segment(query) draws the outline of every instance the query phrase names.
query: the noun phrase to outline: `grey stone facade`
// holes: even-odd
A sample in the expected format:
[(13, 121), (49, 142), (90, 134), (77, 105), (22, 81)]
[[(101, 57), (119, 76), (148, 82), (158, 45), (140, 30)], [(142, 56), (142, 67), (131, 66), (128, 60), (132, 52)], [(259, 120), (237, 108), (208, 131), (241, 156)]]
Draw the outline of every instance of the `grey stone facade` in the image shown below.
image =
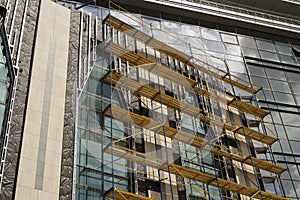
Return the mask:
[(79, 46), (80, 17), (80, 12), (76, 11), (71, 11), (71, 19), (70, 34), (69, 47), (68, 70), (66, 94), (65, 111), (64, 131), (62, 153), (61, 170), (60, 193), (60, 199), (63, 200), (71, 199), (72, 197), (73, 174), (74, 156), (74, 140), (75, 130), (76, 100), (77, 78), (78, 68)]
[[(5, 200), (13, 199), (16, 185), (17, 174), (22, 138), (22, 134), (24, 127), (24, 123), (26, 112), (26, 107), (30, 82), (30, 78), (33, 54), (34, 44), (36, 33), (37, 28), (38, 14), (40, 2), (34, 0), (30, 0), (26, 1), (19, 1), (16, 16), (14, 22), (13, 29), (19, 30), (17, 36), (16, 47), (17, 48), (20, 41), (22, 44), (20, 50), (19, 65), (18, 82), (15, 99), (14, 108), (9, 139), (6, 159), (3, 178), (3, 182), (1, 190), (0, 199)], [(23, 33), (23, 37), (18, 37), (22, 34), (20, 32), (22, 29), (22, 20), (24, 15), (26, 17), (25, 21)], [(12, 56), (13, 60), (17, 58), (17, 51), (14, 51)], [(9, 21), (13, 15), (11, 13), (9, 16)], [(16, 1), (11, 1), (13, 6)], [(26, 7), (26, 3), (28, 3), (27, 10)], [(8, 27), (12, 24), (9, 22)], [(23, 14), (26, 10), (26, 15)]]

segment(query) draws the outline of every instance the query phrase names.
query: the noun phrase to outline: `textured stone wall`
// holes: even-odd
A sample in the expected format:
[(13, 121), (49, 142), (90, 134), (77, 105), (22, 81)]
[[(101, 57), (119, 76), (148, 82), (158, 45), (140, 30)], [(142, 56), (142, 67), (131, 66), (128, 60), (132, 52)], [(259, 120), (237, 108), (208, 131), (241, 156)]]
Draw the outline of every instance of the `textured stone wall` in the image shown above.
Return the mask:
[[(30, 74), (32, 63), (32, 56), (36, 34), (39, 5), (40, 2), (35, 0), (28, 0), (28, 6), (22, 41), (17, 41), (17, 43), (22, 42), (20, 53), (19, 67), (20, 67), (18, 82), (15, 99), (10, 135), (9, 137), (7, 155), (5, 165), (2, 185), (0, 197), (1, 200), (8, 200), (13, 199), (16, 181), (17, 173), (20, 151), (21, 146), (22, 134), (24, 127), (24, 120), (26, 109), (30, 76)], [(18, 7), (14, 24), (13, 29), (21, 30), (22, 17), (25, 10), (25, 0), (22, 0), (18, 2)], [(12, 58), (17, 58), (14, 54)], [(13, 5), (14, 1), (12, 0)]]
[(65, 108), (65, 112), (64, 131), (62, 153), (61, 170), (60, 193), (60, 199), (63, 200), (71, 199), (72, 197), (73, 176), (74, 156), (74, 142), (75, 130), (76, 98), (77, 78), (77, 74), (79, 51), (79, 42), (80, 20), (80, 12), (76, 11), (71, 11), (71, 24), (70, 29), (69, 52), (67, 78), (66, 97)]
[[(61, 173), (60, 192), (60, 200), (68, 200), (72, 199), (73, 179), (74, 153), (74, 149), (75, 131), (76, 103), (76, 93), (78, 76), (79, 62), (79, 58), (81, 55), (81, 63), (82, 67), (81, 76), (81, 81), (84, 81), (83, 66), (87, 67), (88, 45), (89, 40), (95, 40), (95, 28), (97, 28), (95, 25), (95, 18), (91, 19), (91, 29), (89, 29), (89, 16), (85, 14), (83, 16), (83, 24), (80, 23), (81, 16), (80, 12), (73, 10), (71, 13), (71, 24), (70, 33), (68, 67), (68, 72), (66, 94), (65, 114), (64, 131), (63, 145), (62, 152)], [(80, 26), (82, 25), (82, 33), (81, 38), (82, 42), (82, 46), (80, 48)], [(101, 32), (101, 26), (98, 26), (98, 32)], [(91, 53), (91, 65), (93, 64), (92, 57)], [(90, 39), (88, 36), (90, 30)], [(92, 41), (91, 46), (92, 48)]]

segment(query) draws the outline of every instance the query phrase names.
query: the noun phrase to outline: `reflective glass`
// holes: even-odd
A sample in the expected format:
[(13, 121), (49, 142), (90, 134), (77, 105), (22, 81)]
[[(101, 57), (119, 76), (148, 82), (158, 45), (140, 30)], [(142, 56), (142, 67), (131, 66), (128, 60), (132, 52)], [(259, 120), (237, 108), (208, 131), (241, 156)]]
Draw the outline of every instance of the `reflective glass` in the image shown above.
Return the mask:
[(235, 44), (239, 44), (238, 43), (237, 39), (235, 35), (225, 34), (226, 33), (221, 33), (221, 35), (223, 42)]
[(198, 26), (190, 25), (182, 25), (182, 33), (185, 35), (193, 36), (196, 37), (200, 37), (201, 35), (200, 30)]
[(270, 41), (256, 40), (257, 45), (258, 49), (269, 51), (273, 52), (277, 52), (275, 50), (274, 44), (271, 42)]
[(259, 91), (258, 96), (257, 95), (258, 99), (265, 99), (269, 101), (274, 101), (274, 98), (272, 92), (268, 90), (264, 89), (264, 93)]
[(287, 80), (289, 81), (296, 82), (300, 82), (300, 74), (298, 73), (289, 72), (285, 72), (286, 74)]
[(245, 47), (242, 47), (242, 51), (244, 55), (245, 56), (257, 58), (261, 58), (260, 57), (258, 50)]
[(251, 75), (264, 76), (266, 76), (265, 72), (263, 67), (260, 67), (248, 64), (248, 68)]
[(235, 55), (241, 56), (241, 50), (240, 46), (236, 45), (229, 44), (225, 44), (225, 50), (226, 50), (225, 52), (226, 54)]
[(284, 81), (286, 80), (284, 72), (279, 70), (269, 68), (265, 68), (266, 73), (269, 78), (279, 79), (280, 80), (284, 80)]
[(272, 89), (276, 91), (280, 91), (288, 93), (291, 93), (288, 83), (286, 82), (275, 80), (269, 80), (269, 82), (271, 86)]
[(268, 81), (266, 78), (254, 77), (251, 78), (253, 83), (259, 86), (262, 86), (264, 88), (270, 88)]
[(211, 51), (218, 52), (222, 52), (223, 54), (224, 50), (224, 47), (222, 43), (220, 42), (208, 40), (204, 40), (204, 45), (206, 49)]
[(163, 20), (161, 23), (163, 30), (166, 30), (167, 32), (168, 29), (172, 31), (174, 33), (181, 33), (181, 25), (175, 22), (174, 22)]
[(291, 64), (297, 64), (296, 59), (295, 61), (294, 56), (290, 55), (287, 55), (279, 54), (280, 59), (282, 63)]
[[(286, 131), (289, 139), (294, 140), (299, 140), (300, 142), (300, 127), (286, 126), (285, 127)], [(299, 152), (300, 154), (300, 151), (298, 151)]]
[(268, 52), (266, 51), (261, 51), (260, 49), (260, 54), (262, 59), (264, 59), (268, 60), (275, 61), (279, 62), (279, 59), (277, 54), (275, 53)]
[(280, 113), (284, 124), (288, 125), (299, 126), (300, 126), (300, 114), (286, 113), (282, 112)]
[(176, 36), (169, 34), (164, 34), (164, 36), (165, 42), (179, 45), (183, 45), (184, 43), (181, 36), (182, 35)]
[(143, 18), (147, 23), (152, 25), (153, 28), (157, 29), (161, 29), (161, 27), (160, 20), (153, 19), (147, 18)]
[(292, 89), (293, 93), (300, 94), (300, 83), (290, 83), (290, 85)]
[(244, 63), (235, 61), (228, 60), (228, 62), (227, 60), (228, 66), (230, 70), (231, 71), (241, 73), (246, 73), (246, 69)]
[(4, 103), (6, 102), (7, 87), (6, 83), (0, 82), (0, 101)]
[(300, 141), (290, 141), (291, 146), (293, 153), (298, 154), (300, 153)]
[[(190, 43), (190, 44), (192, 48), (193, 53), (195, 53), (200, 51), (202, 54), (204, 50), (204, 47), (203, 42), (201, 38), (187, 36), (183, 36), (184, 41), (188, 43)], [(195, 52), (194, 50), (195, 48)]]
[(7, 67), (3, 64), (0, 63), (0, 79), (4, 80), (8, 80), (8, 71)]
[(293, 55), (292, 50), (292, 49), (289, 45), (282, 43), (275, 42), (275, 46), (277, 50), (277, 52), (281, 53), (282, 54)]
[(281, 93), (277, 92), (273, 92), (275, 99), (278, 103), (292, 104), (296, 104), (295, 103), (293, 96), (289, 94)]
[(203, 38), (205, 39), (214, 40), (221, 41), (220, 35), (218, 31), (217, 30), (202, 28), (201, 30)]
[(300, 96), (298, 95), (294, 95), (297, 102), (297, 105), (300, 106)]
[(257, 48), (256, 45), (255, 40), (252, 38), (248, 37), (238, 36), (238, 38), (240, 45), (248, 48), (252, 48), (256, 49)]
[(1, 104), (0, 105), (0, 134), (2, 131), (2, 124), (3, 122), (5, 109), (5, 105)]

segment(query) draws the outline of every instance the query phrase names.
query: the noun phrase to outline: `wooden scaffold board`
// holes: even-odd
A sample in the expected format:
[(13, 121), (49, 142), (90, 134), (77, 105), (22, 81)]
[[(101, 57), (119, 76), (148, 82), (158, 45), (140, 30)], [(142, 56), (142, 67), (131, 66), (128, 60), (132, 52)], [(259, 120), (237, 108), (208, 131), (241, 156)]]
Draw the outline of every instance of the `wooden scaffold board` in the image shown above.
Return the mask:
[(115, 199), (116, 200), (155, 200), (155, 199), (147, 197), (137, 194), (136, 194), (122, 190), (115, 188), (112, 189), (107, 192), (106, 197)]

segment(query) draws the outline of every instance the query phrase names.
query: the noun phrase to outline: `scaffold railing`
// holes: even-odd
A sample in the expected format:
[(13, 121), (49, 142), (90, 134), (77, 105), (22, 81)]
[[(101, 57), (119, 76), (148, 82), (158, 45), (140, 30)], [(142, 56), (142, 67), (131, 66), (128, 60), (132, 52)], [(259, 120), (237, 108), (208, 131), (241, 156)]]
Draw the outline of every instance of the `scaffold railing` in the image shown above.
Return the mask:
[[(203, 147), (210, 142), (205, 139), (185, 132), (171, 127), (144, 116), (139, 115), (135, 113), (125, 110), (116, 106), (108, 106), (104, 114), (107, 116), (126, 123), (133, 124), (146, 129), (155, 131), (157, 133), (163, 136), (165, 135), (169, 138), (200, 148), (205, 148)], [(288, 169), (285, 168), (254, 157), (241, 152), (234, 151), (228, 152), (230, 150), (224, 146), (219, 146), (221, 145), (214, 144), (215, 148), (212, 148), (212, 153), (219, 156), (223, 156), (230, 159), (256, 167), (273, 173), (279, 174)]]
[(242, 79), (231, 74), (231, 79), (228, 78), (228, 74), (227, 72), (212, 65), (206, 63), (187, 54), (156, 39), (141, 31), (113, 16), (109, 15), (105, 20), (106, 23), (110, 25), (115, 29), (119, 31), (124, 32), (129, 36), (133, 37), (147, 45), (152, 48), (154, 48), (153, 43), (155, 43), (155, 49), (180, 61), (208, 75), (216, 78), (225, 82), (233, 85), (243, 90), (253, 94), (254, 94), (262, 88), (258, 86)]
[[(181, 101), (159, 91), (152, 88), (147, 85), (143, 85), (136, 81), (126, 77), (116, 72), (112, 71), (107, 73), (103, 78), (105, 82), (110, 83), (111, 81), (114, 86), (119, 86), (131, 91), (135, 94), (143, 96), (162, 104), (168, 107), (193, 116), (199, 116), (200, 120), (205, 123), (209, 125), (210, 124), (216, 125), (225, 129), (226, 130), (237, 133), (238, 134), (243, 135), (245, 134), (247, 138), (253, 139), (264, 143), (270, 145), (277, 141), (278, 138), (273, 137), (241, 125), (234, 122), (225, 120), (218, 116), (210, 117), (210, 113), (206, 112), (206, 116), (201, 114), (202, 110), (188, 103)], [(212, 118), (217, 118), (217, 120)]]
[(123, 158), (129, 161), (135, 162), (137, 164), (145, 166), (149, 166), (163, 171), (168, 172), (177, 176), (181, 176), (182, 178), (183, 173), (185, 178), (197, 181), (216, 187), (220, 187), (221, 189), (244, 195), (253, 198), (264, 199), (283, 200), (287, 200), (288, 198), (283, 197), (251, 187), (220, 178), (210, 174), (193, 169), (182, 166), (172, 163), (168, 163), (162, 159), (154, 158), (146, 154), (118, 145), (114, 144), (110, 144), (106, 149), (105, 147), (105, 152), (109, 154), (113, 154), (115, 156)]
[(235, 108), (239, 108), (240, 111), (250, 114), (261, 119), (270, 113), (268, 111), (258, 107), (246, 102), (244, 102), (234, 97), (221, 92), (222, 91), (216, 91), (223, 95), (217, 95), (210, 92), (200, 87), (198, 82), (174, 71), (169, 69), (158, 63), (155, 64), (151, 61), (146, 58), (115, 43), (108, 43), (104, 51), (108, 52), (112, 51), (113, 55), (114, 55), (133, 64), (134, 65), (139, 66), (145, 69), (149, 70), (149, 72), (156, 74), (162, 77), (186, 88), (198, 94), (201, 94), (206, 97), (217, 101), (221, 101), (228, 104), (228, 106)]

